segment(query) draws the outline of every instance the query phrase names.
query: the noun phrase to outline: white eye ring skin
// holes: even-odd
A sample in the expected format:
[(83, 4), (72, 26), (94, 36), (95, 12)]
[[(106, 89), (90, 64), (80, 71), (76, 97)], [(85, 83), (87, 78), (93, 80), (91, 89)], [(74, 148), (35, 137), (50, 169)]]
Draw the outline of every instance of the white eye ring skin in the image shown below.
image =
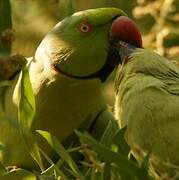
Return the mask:
[(92, 31), (92, 28), (90, 24), (86, 22), (82, 22), (81, 24), (80, 22), (79, 29), (80, 33), (84, 34), (88, 33)]

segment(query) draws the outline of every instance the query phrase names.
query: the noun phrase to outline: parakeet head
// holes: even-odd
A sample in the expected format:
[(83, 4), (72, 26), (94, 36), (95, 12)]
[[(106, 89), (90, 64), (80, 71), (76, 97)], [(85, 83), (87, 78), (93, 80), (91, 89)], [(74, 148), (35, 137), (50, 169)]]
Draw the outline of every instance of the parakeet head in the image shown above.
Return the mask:
[(120, 56), (119, 64), (126, 63), (126, 61), (130, 55), (130, 54), (134, 52), (136, 48), (142, 48), (142, 36), (136, 24), (129, 18), (125, 16), (118, 16), (113, 22), (111, 27), (110, 38), (110, 47), (112, 50), (110, 51), (116, 52), (114, 53), (119, 55), (117, 56)]
[[(119, 9), (115, 8), (98, 8), (78, 12), (66, 18), (56, 25), (47, 35), (43, 40), (38, 48), (36, 52), (35, 59), (43, 62), (43, 64), (54, 69), (61, 74), (65, 75), (72, 78), (84, 79), (91, 78), (100, 78), (103, 82), (113, 70), (116, 65), (119, 61), (119, 57), (118, 53), (114, 51), (110, 46), (110, 30), (115, 35), (114, 37), (118, 38), (122, 36), (128, 36), (123, 39), (132, 38), (131, 34), (125, 34), (127, 21), (119, 26), (118, 22), (114, 24), (116, 18), (123, 17), (125, 16), (125, 13)], [(123, 29), (123, 31), (119, 31), (119, 29)]]

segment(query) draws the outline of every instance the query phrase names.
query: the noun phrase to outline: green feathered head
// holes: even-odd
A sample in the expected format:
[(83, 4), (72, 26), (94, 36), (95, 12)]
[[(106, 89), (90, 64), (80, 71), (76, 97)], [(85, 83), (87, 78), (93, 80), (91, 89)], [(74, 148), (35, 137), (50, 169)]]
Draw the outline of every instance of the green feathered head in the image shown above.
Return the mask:
[[(103, 82), (114, 68), (115, 66), (114, 60), (116, 57), (115, 53), (109, 53), (110, 47), (109, 37), (112, 23), (116, 17), (125, 16), (125, 13), (119, 9), (115, 8), (99, 8), (97, 9), (92, 9), (81, 11), (76, 13), (71, 16), (67, 17), (56, 25), (47, 35), (43, 40), (38, 48), (36, 52), (35, 59), (42, 61), (49, 67), (54, 69), (58, 72), (73, 78), (85, 79), (88, 78), (94, 78), (99, 77)], [(50, 67), (48, 65), (50, 63)]]

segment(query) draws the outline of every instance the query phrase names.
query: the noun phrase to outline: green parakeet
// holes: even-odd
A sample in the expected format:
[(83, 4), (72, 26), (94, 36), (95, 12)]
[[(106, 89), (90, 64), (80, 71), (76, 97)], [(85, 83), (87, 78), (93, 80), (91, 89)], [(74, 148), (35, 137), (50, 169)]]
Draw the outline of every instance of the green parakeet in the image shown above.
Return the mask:
[[(118, 16), (125, 14), (117, 8), (99, 8), (78, 12), (66, 18), (56, 25), (45, 37), (37, 49), (34, 57), (29, 60), (27, 64), (29, 72), (36, 103), (36, 115), (34, 121), (33, 128), (48, 131), (57, 137), (63, 143), (73, 132), (73, 130), (82, 126), (96, 137), (103, 132), (106, 125), (109, 120), (114, 118), (108, 110), (103, 96), (102, 89), (103, 83), (115, 67), (115, 56), (111, 56), (109, 38), (109, 34), (113, 20)], [(17, 75), (12, 81), (12, 85), (5, 89), (5, 95), (0, 104), (0, 141), (1, 145), (0, 152), (0, 159), (4, 165), (16, 165), (25, 168), (35, 168), (35, 163), (29, 154), (19, 132), (18, 115), (18, 107), (20, 96), (20, 90), (21, 76)]]
[[(121, 66), (119, 67), (116, 79), (116, 91), (115, 114), (116, 117), (119, 121), (120, 127), (127, 126), (125, 137), (127, 142), (130, 146), (135, 157), (141, 163), (143, 160), (144, 156), (150, 153), (150, 162), (152, 166), (160, 175), (168, 171), (172, 165), (179, 165), (179, 68), (174, 63), (152, 51), (136, 47), (142, 47), (141, 41), (136, 38), (135, 42), (126, 42), (128, 43), (120, 42), (121, 37), (117, 35), (121, 25), (121, 16), (113, 22), (112, 36), (117, 37), (119, 41), (116, 41), (113, 45), (119, 53), (121, 58)], [(134, 46), (130, 44), (136, 44)]]

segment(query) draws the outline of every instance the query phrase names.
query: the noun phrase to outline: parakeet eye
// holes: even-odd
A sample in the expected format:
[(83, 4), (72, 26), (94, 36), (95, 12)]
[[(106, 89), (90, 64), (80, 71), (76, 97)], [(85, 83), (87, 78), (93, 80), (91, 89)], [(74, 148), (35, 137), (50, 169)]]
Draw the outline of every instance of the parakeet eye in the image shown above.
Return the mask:
[(92, 31), (92, 28), (90, 24), (86, 22), (82, 22), (79, 27), (79, 31), (82, 33), (88, 33)]

